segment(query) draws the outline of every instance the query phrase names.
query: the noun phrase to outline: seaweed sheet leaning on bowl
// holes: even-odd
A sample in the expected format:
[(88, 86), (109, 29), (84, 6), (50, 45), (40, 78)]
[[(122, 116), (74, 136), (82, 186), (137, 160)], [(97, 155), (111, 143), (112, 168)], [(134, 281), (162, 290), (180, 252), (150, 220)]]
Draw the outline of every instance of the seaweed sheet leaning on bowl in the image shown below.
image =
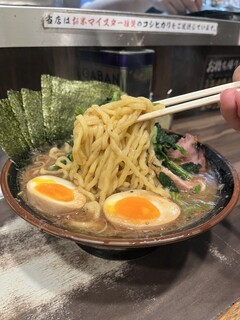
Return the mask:
[(1, 147), (11, 160), (20, 165), (22, 164), (22, 160), (30, 149), (28, 144), (22, 133), (20, 126), (21, 126), (14, 114), (14, 112), (12, 111), (10, 103), (8, 99), (2, 99), (0, 102), (0, 143)]
[(7, 93), (7, 96), (11, 106), (11, 108), (19, 124), (20, 126), (21, 124), (21, 132), (30, 148), (34, 147), (33, 146), (30, 136), (28, 128), (27, 120), (25, 114), (25, 110), (24, 112), (22, 97), (21, 92), (13, 90), (9, 90)]
[(122, 93), (119, 87), (114, 85), (97, 81), (73, 81), (49, 75), (41, 75), (41, 91), (34, 91), (23, 87), (20, 91), (15, 91), (10, 89), (7, 93), (8, 98), (0, 100), (0, 124), (1, 128), (0, 135), (0, 146), (10, 159), (19, 166), (25, 165), (25, 158), (30, 150), (44, 145), (44, 144), (70, 138), (73, 130), (73, 125), (76, 115), (83, 112), (94, 103), (100, 105), (110, 101), (119, 99)]
[(65, 138), (71, 134), (73, 129), (73, 121), (76, 115), (84, 111), (93, 104), (101, 105), (111, 100), (115, 94), (120, 99), (120, 89), (113, 85), (95, 81), (72, 81), (55, 77), (52, 77), (48, 75), (43, 75), (41, 79), (42, 93), (42, 103), (44, 123), (47, 136), (50, 141), (54, 141)]

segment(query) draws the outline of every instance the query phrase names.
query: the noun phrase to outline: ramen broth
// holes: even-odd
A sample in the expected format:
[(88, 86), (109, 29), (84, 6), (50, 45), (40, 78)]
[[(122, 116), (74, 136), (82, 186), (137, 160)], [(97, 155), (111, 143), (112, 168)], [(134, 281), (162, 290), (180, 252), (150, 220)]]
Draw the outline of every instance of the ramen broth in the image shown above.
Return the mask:
[[(106, 219), (104, 214), (99, 208), (94, 202), (87, 203), (83, 208), (78, 211), (62, 215), (51, 215), (51, 212), (44, 214), (40, 214), (57, 225), (77, 232), (105, 237), (111, 236), (122, 237), (145, 237), (163, 234), (183, 229), (199, 220), (208, 214), (214, 207), (218, 199), (218, 190), (220, 187), (213, 169), (209, 168), (207, 172), (200, 174), (206, 181), (206, 189), (196, 194), (192, 191), (182, 191), (178, 194), (177, 199), (172, 199), (181, 207), (181, 214), (174, 222), (151, 229), (134, 230), (130, 228), (123, 228), (112, 224)], [(49, 152), (45, 150), (35, 152), (32, 157), (32, 163), (19, 173), (19, 181), (21, 189), (21, 195), (25, 202), (28, 203), (26, 192), (26, 185), (29, 180), (40, 175), (47, 174), (54, 175), (65, 178), (59, 171), (54, 171), (52, 167), (59, 156), (66, 154), (70, 146), (66, 145), (60, 149), (56, 148), (52, 148), (49, 157)]]

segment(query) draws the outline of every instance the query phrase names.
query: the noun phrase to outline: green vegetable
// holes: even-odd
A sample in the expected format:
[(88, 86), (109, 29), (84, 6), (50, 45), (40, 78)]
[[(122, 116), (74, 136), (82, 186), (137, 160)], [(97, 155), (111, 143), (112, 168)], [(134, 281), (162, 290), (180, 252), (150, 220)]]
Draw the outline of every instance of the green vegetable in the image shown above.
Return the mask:
[(56, 171), (60, 169), (60, 167), (55, 164), (52, 164), (48, 166), (48, 169), (52, 171)]
[(214, 206), (212, 204), (208, 203), (204, 203), (198, 204), (200, 203), (196, 203), (191, 205), (186, 206), (182, 206), (182, 211), (185, 216), (185, 217), (189, 217), (193, 215), (194, 215), (194, 213), (200, 209), (206, 211), (204, 212), (209, 212)]
[(180, 206), (184, 203), (180, 200), (181, 194), (181, 193), (173, 191), (170, 192), (172, 200)]
[(199, 203), (198, 202), (196, 203), (194, 198), (193, 196), (192, 198), (190, 193), (186, 202), (186, 199), (184, 200), (185, 195), (182, 193), (171, 192), (171, 197), (173, 201), (181, 207), (182, 212), (186, 218), (187, 218), (195, 214), (199, 209), (203, 210), (207, 212), (211, 210), (212, 209), (214, 205), (210, 202), (210, 203), (203, 202)]
[(120, 100), (121, 94), (122, 93), (118, 90), (119, 91), (114, 91), (110, 102), (116, 101)]
[[(60, 169), (60, 167), (54, 163), (54, 164), (49, 165), (48, 168), (49, 170), (56, 171), (59, 169)], [(71, 161), (73, 161), (73, 157), (72, 152), (69, 152), (68, 154), (67, 152), (65, 156)], [(61, 163), (66, 164), (66, 160), (62, 160)]]
[(190, 173), (193, 173), (198, 174), (202, 166), (200, 165), (202, 164), (195, 164), (192, 162), (187, 162), (189, 163), (185, 163), (180, 166), (185, 170)]
[(163, 187), (168, 189), (172, 192), (178, 193), (179, 191), (174, 182), (169, 176), (162, 172), (160, 172), (158, 176), (158, 179), (160, 183), (161, 183)]
[(192, 190), (194, 194), (196, 194), (200, 193), (201, 189), (201, 185), (197, 185), (195, 186), (194, 186), (193, 190)]
[(179, 140), (180, 139), (178, 135), (173, 134), (169, 134), (162, 129), (159, 123), (158, 123), (156, 124), (155, 125), (157, 130), (156, 131), (156, 136), (154, 139), (156, 144), (161, 145), (161, 149), (164, 151), (166, 149), (170, 149), (177, 150), (182, 154), (186, 156), (187, 155), (188, 155), (187, 151), (182, 147), (178, 145), (177, 144), (177, 143)]
[(161, 128), (160, 124), (156, 124), (155, 126), (156, 128), (154, 132), (153, 144), (155, 153), (157, 158), (162, 161), (162, 165), (169, 169), (172, 172), (179, 177), (184, 180), (192, 179), (193, 177), (191, 173), (190, 173), (182, 167), (168, 157), (167, 152), (168, 148), (169, 149), (179, 150), (182, 154), (187, 155), (187, 154), (186, 150), (176, 144), (179, 140), (179, 136), (174, 134), (169, 134), (165, 132), (166, 131)]
[(180, 177), (181, 179), (185, 180), (189, 180), (193, 178), (192, 174), (191, 174), (179, 165), (177, 164), (173, 161), (168, 159), (169, 160), (165, 160), (162, 162), (163, 166), (164, 166), (170, 170), (176, 175)]
[(70, 152), (66, 154), (66, 157), (71, 161), (73, 161), (73, 156), (72, 152)]
[(163, 160), (170, 161), (168, 156), (167, 155), (163, 150), (160, 144), (153, 144), (156, 157), (160, 160)]

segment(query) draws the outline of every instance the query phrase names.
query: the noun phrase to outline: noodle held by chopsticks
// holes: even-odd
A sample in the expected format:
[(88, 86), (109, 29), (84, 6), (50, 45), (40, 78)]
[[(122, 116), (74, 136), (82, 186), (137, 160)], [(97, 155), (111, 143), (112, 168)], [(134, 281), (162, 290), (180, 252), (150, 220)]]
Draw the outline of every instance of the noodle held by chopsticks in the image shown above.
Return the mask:
[(141, 114), (153, 111), (153, 106), (150, 100), (142, 97), (137, 98), (126, 96), (122, 96), (121, 100), (108, 103), (100, 107), (95, 105), (89, 108), (84, 114), (77, 117), (74, 124), (73, 139), (74, 137), (73, 156), (73, 162), (71, 166), (67, 168), (70, 179), (75, 182), (78, 186), (79, 191), (86, 195), (92, 201), (96, 200), (101, 203), (111, 194), (119, 190), (134, 189), (145, 189), (159, 194), (163, 196), (168, 196), (168, 193), (161, 186), (157, 180), (153, 171), (148, 165), (149, 151), (151, 144), (152, 122), (148, 121), (141, 123), (135, 123), (139, 116)]

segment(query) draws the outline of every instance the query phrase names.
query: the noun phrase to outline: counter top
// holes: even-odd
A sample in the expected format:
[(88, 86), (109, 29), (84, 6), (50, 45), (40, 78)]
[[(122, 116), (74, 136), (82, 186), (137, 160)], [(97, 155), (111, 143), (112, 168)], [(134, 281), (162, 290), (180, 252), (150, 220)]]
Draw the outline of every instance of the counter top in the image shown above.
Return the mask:
[[(111, 261), (95, 257), (82, 250), (76, 243), (43, 233), (20, 218), (9, 208), (5, 200), (1, 200), (0, 205), (0, 320), (83, 320), (101, 319), (122, 320), (170, 319), (177, 320), (228, 320), (239, 319), (239, 304), (233, 304), (240, 299), (240, 216), (239, 203), (226, 219), (204, 234), (185, 241), (160, 247), (144, 257), (129, 261)], [(187, 127), (189, 133), (196, 134), (201, 141), (210, 145), (216, 149), (233, 164), (237, 171), (240, 172), (240, 157), (239, 148), (240, 134), (230, 129), (219, 114), (218, 110), (200, 112), (173, 120), (173, 130), (184, 133)], [(1, 152), (0, 168), (7, 159)]]

